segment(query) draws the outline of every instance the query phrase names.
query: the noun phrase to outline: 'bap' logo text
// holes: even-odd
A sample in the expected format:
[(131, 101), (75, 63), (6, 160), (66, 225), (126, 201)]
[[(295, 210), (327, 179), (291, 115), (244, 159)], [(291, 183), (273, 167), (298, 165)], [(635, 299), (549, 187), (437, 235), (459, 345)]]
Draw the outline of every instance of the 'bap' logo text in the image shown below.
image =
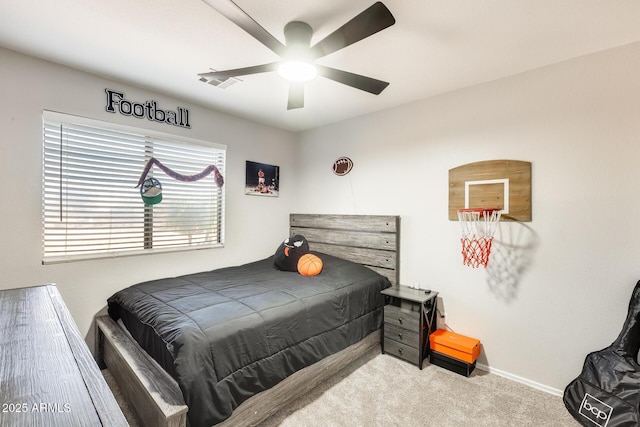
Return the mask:
[(596, 398), (587, 393), (586, 393), (580, 407), (579, 412), (582, 416), (588, 419), (596, 425), (602, 427), (606, 427), (613, 411), (613, 408)]

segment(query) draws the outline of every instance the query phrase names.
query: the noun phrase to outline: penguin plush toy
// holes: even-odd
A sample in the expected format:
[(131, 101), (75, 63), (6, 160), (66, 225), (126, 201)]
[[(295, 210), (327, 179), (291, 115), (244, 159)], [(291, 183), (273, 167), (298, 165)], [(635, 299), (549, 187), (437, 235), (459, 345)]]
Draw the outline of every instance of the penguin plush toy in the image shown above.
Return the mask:
[(301, 257), (310, 251), (308, 242), (304, 236), (300, 235), (295, 235), (284, 240), (277, 250), (274, 256), (274, 266), (279, 270), (286, 271), (297, 272), (297, 263)]

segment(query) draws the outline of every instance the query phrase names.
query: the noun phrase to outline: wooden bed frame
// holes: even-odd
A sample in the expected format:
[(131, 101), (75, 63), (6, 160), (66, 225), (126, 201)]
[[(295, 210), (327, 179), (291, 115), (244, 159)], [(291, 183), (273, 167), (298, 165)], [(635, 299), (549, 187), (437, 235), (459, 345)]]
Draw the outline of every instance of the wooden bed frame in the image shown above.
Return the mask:
[[(188, 410), (176, 381), (159, 366), (132, 338), (124, 328), (117, 324), (108, 316), (96, 317), (96, 357), (99, 365), (108, 367), (140, 424), (146, 426), (186, 426), (186, 415)], [(290, 214), (290, 235), (301, 234), (307, 237), (311, 250), (329, 254), (363, 264), (389, 278), (393, 285), (397, 287), (399, 274), (399, 216)], [(229, 418), (217, 426), (233, 426), (256, 425), (332, 376), (380, 343), (380, 331), (376, 331), (357, 343), (293, 374), (272, 388), (257, 394), (240, 405)]]

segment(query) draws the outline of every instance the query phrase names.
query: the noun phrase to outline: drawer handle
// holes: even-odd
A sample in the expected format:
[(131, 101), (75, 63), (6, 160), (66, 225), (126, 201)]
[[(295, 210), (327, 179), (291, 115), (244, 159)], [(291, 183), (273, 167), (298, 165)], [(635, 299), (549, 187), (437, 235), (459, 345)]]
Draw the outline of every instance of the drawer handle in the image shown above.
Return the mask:
[(398, 351), (401, 356), (402, 354), (402, 348), (399, 348)]
[(402, 324), (403, 322), (401, 318), (398, 319), (399, 324)]
[(404, 338), (403, 337), (402, 333), (398, 333), (399, 340), (400, 339)]

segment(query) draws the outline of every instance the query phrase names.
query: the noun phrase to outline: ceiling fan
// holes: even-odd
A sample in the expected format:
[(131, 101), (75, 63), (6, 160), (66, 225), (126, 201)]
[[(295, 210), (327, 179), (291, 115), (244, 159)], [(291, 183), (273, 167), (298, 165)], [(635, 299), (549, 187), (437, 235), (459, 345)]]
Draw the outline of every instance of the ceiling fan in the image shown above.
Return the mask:
[(366, 38), (394, 24), (395, 19), (387, 7), (381, 2), (377, 2), (356, 16), (313, 46), (309, 46), (313, 31), (307, 23), (296, 21), (289, 22), (284, 29), (286, 46), (269, 33), (231, 0), (202, 0), (281, 57), (280, 61), (259, 65), (228, 70), (207, 72), (199, 74), (201, 81), (208, 83), (220, 82), (233, 77), (273, 71), (277, 71), (289, 81), (288, 109), (302, 108), (304, 104), (304, 83), (319, 75), (346, 85), (377, 95), (379, 95), (390, 83), (368, 77), (314, 63), (316, 59), (323, 57)]

